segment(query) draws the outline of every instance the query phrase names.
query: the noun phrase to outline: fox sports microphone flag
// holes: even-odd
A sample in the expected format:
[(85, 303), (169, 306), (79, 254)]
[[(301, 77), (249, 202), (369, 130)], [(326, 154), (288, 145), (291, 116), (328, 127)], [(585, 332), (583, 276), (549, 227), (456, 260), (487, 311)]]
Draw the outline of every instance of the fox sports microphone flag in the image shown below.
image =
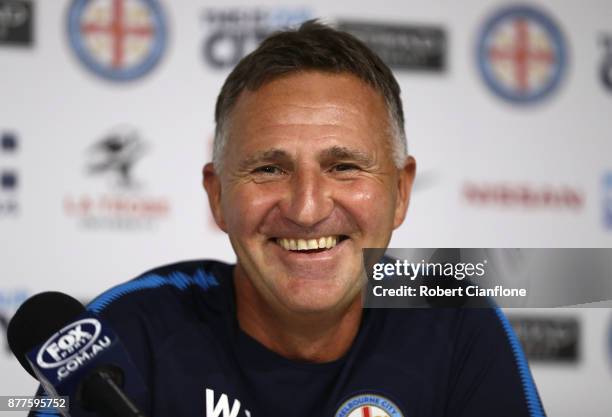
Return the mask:
[[(10, 326), (9, 341), (12, 349), (26, 370), (38, 379), (46, 392), (50, 397), (68, 396), (70, 400), (70, 415), (80, 415), (85, 411), (100, 410), (98, 395), (106, 395), (99, 392), (100, 386), (98, 379), (96, 388), (92, 389), (92, 375), (101, 373), (114, 381), (113, 383), (124, 388), (132, 400), (142, 400), (146, 395), (146, 388), (139, 374), (116, 334), (105, 320), (84, 309), (80, 303), (67, 295), (59, 293), (43, 293), (27, 301), (17, 312)], [(53, 310), (44, 308), (48, 303), (54, 306)], [(67, 410), (57, 410), (64, 414)]]

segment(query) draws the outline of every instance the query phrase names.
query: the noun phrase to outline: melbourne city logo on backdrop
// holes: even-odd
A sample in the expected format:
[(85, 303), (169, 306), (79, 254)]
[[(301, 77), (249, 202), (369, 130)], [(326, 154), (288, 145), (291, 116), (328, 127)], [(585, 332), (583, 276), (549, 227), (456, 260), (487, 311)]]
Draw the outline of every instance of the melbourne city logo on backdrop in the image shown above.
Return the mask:
[(31, 46), (33, 41), (33, 31), (32, 27), (33, 17), (33, 6), (31, 1), (27, 0), (0, 0), (0, 46), (4, 45), (19, 46)]
[(567, 63), (567, 51), (563, 35), (555, 22), (543, 12), (528, 6), (511, 6), (497, 12), (487, 20), (479, 36), (477, 44), (477, 60), (480, 72), (485, 82), (493, 92), (507, 101), (518, 104), (535, 103), (547, 97), (559, 86), (564, 74)]
[(166, 45), (166, 26), (161, 7), (156, 0), (116, 0), (112, 1), (94, 0), (74, 0), (70, 7), (68, 14), (68, 30), (70, 43), (80, 61), (95, 74), (109, 80), (118, 81), (127, 81), (136, 79), (148, 73), (160, 60)]
[(305, 7), (279, 8), (235, 8), (208, 8), (203, 11), (201, 21), (206, 32), (202, 46), (202, 51), (205, 63), (214, 69), (223, 70), (228, 70), (232, 68), (246, 55), (250, 52), (266, 37), (272, 32), (284, 27), (295, 26), (312, 17), (312, 13)]
[(601, 44), (603, 48), (603, 57), (600, 69), (600, 73), (601, 81), (608, 91), (612, 92), (612, 35), (608, 34), (601, 37)]
[[(170, 210), (170, 203), (167, 197), (152, 196), (143, 194), (144, 183), (135, 176), (135, 166), (145, 155), (148, 149), (146, 143), (141, 139), (136, 130), (128, 126), (119, 126), (109, 132), (87, 149), (86, 173), (89, 179), (99, 178), (104, 180), (105, 189), (110, 191), (96, 193), (88, 192), (67, 195), (64, 200), (64, 212), (68, 217), (77, 219), (82, 227), (94, 229), (148, 230), (154, 228), (159, 222), (168, 217)], [(91, 191), (92, 186), (86, 188)]]
[(19, 141), (17, 134), (13, 132), (0, 130), (0, 219), (18, 214), (19, 210), (19, 205), (17, 193), (19, 184), (18, 177), (18, 173), (15, 167)]

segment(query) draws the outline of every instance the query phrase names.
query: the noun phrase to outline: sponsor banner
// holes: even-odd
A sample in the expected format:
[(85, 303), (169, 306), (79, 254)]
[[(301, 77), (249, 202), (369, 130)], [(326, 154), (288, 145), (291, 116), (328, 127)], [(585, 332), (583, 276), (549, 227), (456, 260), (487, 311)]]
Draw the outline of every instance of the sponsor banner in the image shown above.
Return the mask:
[(170, 202), (166, 196), (155, 196), (145, 193), (146, 184), (134, 174), (135, 165), (145, 156), (149, 148), (147, 142), (143, 141), (135, 129), (128, 126), (121, 126), (112, 130), (102, 138), (89, 147), (87, 154), (86, 172), (89, 177), (103, 177), (106, 184), (103, 190), (92, 192), (90, 186), (86, 192), (71, 192), (66, 195), (63, 202), (65, 216), (75, 219), (80, 226), (87, 229), (134, 230), (152, 230), (170, 214)]
[(19, 138), (16, 133), (8, 131), (0, 131), (0, 219), (17, 215), (19, 211), (18, 191), (19, 187), (19, 174), (16, 165), (15, 157), (18, 151), (19, 145)]
[(31, 46), (33, 42), (33, 17), (34, 9), (31, 0), (0, 0), (0, 46), (4, 45), (21, 46)]
[(130, 81), (141, 77), (150, 72), (162, 56), (166, 46), (167, 33), (164, 14), (160, 5), (156, 0), (116, 0), (112, 1), (94, 0), (74, 0), (68, 11), (68, 32), (70, 45), (81, 63), (98, 76), (113, 81)]
[(557, 24), (547, 13), (530, 6), (510, 6), (497, 11), (486, 21), (478, 37), (477, 50), (477, 62), (480, 73), (487, 86), (499, 97), (514, 104), (528, 104), (538, 102), (552, 94), (562, 81), (567, 63), (567, 47), (562, 33)]
[(340, 20), (337, 27), (352, 34), (361, 40), (370, 48), (377, 53), (388, 66), (396, 70), (417, 70), (439, 72), (445, 71), (446, 66), (447, 44), (446, 32), (442, 27), (421, 25), (370, 23), (366, 22), (348, 21)]
[(580, 329), (578, 320), (574, 318), (560, 317), (552, 317), (530, 316), (532, 317), (510, 315), (508, 318), (519, 340), (528, 359), (533, 361), (571, 363), (575, 363), (579, 361)]
[(499, 207), (518, 208), (530, 210), (556, 210), (577, 211), (583, 209), (585, 202), (585, 193), (580, 189), (567, 185), (556, 185), (521, 183), (509, 183), (505, 182), (487, 183), (471, 181), (465, 183), (462, 189), (462, 199), (472, 205), (486, 207)]
[(611, 321), (608, 332), (608, 349), (610, 360), (611, 370), (612, 368), (612, 319)]
[(292, 7), (264, 8), (260, 7), (254, 8), (207, 8), (202, 12), (201, 19), (205, 33), (202, 48), (202, 52), (205, 64), (213, 69), (222, 70), (230, 70), (245, 56), (257, 47), (260, 42), (271, 33), (282, 28), (295, 26), (313, 17), (308, 7)]
[(601, 40), (601, 44), (603, 48), (603, 57), (602, 62), (600, 68), (600, 79), (603, 85), (608, 91), (612, 92), (612, 35), (604, 35)]
[(604, 226), (608, 229), (612, 229), (612, 171), (611, 171), (604, 174), (602, 183), (603, 205), (603, 218)]
[[(364, 307), (369, 308), (399, 308), (454, 307), (476, 308), (489, 307), (524, 307), (531, 308), (573, 306), (589, 303), (612, 300), (612, 283), (609, 278), (612, 274), (612, 249), (590, 248), (568, 249), (514, 249), (440, 248), (389, 248), (389, 249), (364, 249), (365, 266), (368, 277), (365, 292)], [(603, 303), (589, 307), (608, 307)]]

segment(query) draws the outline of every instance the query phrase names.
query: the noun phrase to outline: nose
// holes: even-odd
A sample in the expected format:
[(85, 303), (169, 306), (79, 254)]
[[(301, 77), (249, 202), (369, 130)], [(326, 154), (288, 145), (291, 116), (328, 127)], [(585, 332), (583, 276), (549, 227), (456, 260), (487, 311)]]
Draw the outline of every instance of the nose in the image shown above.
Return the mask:
[(281, 212), (285, 218), (298, 225), (304, 227), (312, 227), (330, 216), (334, 206), (332, 195), (332, 186), (319, 169), (312, 169), (295, 172), (292, 177), (289, 184), (289, 189), (286, 196), (283, 200), (280, 205)]

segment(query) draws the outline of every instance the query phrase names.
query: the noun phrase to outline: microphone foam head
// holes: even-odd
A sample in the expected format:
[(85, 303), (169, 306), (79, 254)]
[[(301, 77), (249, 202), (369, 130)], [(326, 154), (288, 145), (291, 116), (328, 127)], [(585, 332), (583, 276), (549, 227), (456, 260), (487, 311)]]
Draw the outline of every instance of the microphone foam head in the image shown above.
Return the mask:
[(8, 345), (26, 371), (35, 377), (34, 373), (25, 355), (37, 346), (43, 343), (50, 337), (86, 310), (78, 300), (66, 294), (58, 292), (44, 292), (32, 296), (19, 307), (9, 324), (7, 331)]

